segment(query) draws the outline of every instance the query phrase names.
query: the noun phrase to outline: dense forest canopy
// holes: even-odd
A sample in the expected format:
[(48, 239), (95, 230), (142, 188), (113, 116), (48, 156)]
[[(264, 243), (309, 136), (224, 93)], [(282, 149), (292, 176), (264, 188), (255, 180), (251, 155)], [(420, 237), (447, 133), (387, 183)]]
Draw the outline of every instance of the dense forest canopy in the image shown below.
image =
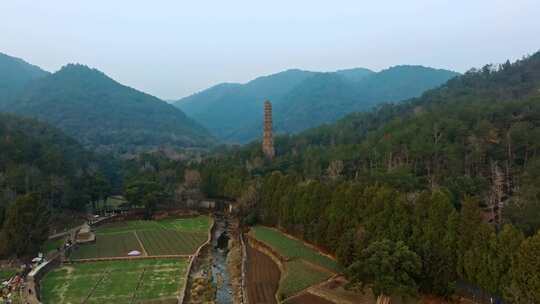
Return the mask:
[(265, 100), (270, 99), (274, 105), (275, 129), (278, 133), (294, 133), (326, 123), (333, 122), (352, 112), (366, 110), (379, 103), (397, 101), (418, 96), (428, 89), (436, 87), (459, 74), (453, 72), (417, 66), (397, 66), (378, 72), (374, 72), (367, 69), (359, 68), (327, 73), (312, 72), (297, 70), (290, 70), (256, 79), (245, 84), (222, 84), (180, 100), (175, 104), (207, 128), (223, 141), (245, 143), (259, 137), (262, 124), (262, 107)]
[[(25, 241), (21, 243), (21, 238), (25, 237), (24, 233), (31, 233), (36, 240), (43, 240), (47, 235), (47, 227), (54, 222), (55, 217), (50, 215), (59, 214), (67, 210), (76, 211), (84, 211), (88, 203), (98, 201), (109, 195), (111, 182), (115, 179), (105, 168), (107, 161), (87, 151), (76, 141), (55, 128), (34, 120), (0, 113), (0, 174), (0, 231), (0, 255), (16, 253), (21, 254), (35, 253), (41, 244)], [(24, 231), (23, 235), (19, 235), (16, 231)], [(17, 248), (10, 248), (18, 243)], [(42, 223), (36, 226), (34, 222)]]
[(16, 95), (22, 91), (27, 84), (33, 80), (47, 76), (49, 73), (20, 59), (16, 58), (0, 53), (0, 105), (9, 101), (16, 97)]
[[(470, 71), (419, 97), (397, 104), (384, 104), (369, 112), (352, 114), (334, 124), (322, 126), (293, 136), (281, 136), (275, 139), (277, 155), (271, 162), (263, 157), (259, 141), (243, 147), (223, 148), (213, 157), (196, 166), (201, 171), (203, 191), (210, 196), (234, 198), (240, 202), (246, 222), (274, 225), (334, 253), (342, 264), (349, 269), (349, 279), (356, 283), (366, 283), (383, 295), (398, 293), (407, 295), (418, 291), (450, 296), (458, 285), (471, 284), (493, 295), (513, 303), (532, 303), (540, 297), (540, 285), (534, 274), (539, 272), (540, 260), (532, 257), (540, 236), (540, 190), (540, 158), (537, 140), (540, 136), (540, 52), (519, 61)], [(406, 272), (390, 281), (394, 273), (378, 274), (373, 269), (382, 258), (395, 254), (414, 267), (408, 269), (398, 268)], [(410, 276), (412, 280), (402, 281), (403, 276)], [(416, 256), (422, 261), (416, 265)]]

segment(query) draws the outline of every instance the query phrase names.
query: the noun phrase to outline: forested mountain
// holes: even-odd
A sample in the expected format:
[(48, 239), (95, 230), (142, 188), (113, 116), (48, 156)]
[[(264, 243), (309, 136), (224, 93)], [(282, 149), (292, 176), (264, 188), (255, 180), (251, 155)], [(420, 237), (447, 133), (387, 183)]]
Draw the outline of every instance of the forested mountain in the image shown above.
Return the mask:
[[(203, 125), (215, 135), (223, 140), (237, 141), (233, 133), (239, 131), (244, 127), (254, 125), (261, 121), (261, 118), (264, 100), (269, 99), (273, 101), (281, 100), (281, 98), (296, 86), (315, 73), (299, 70), (288, 70), (283, 72), (258, 78), (245, 84), (226, 83), (215, 86), (209, 89), (182, 99), (173, 103), (191, 117)], [(258, 130), (253, 130), (258, 135)]]
[(262, 110), (263, 100), (270, 99), (274, 106), (275, 130), (280, 133), (295, 133), (316, 126), (334, 121), (352, 112), (368, 109), (377, 103), (396, 101), (418, 96), (426, 90), (438, 86), (458, 74), (444, 70), (439, 70), (417, 66), (397, 66), (377, 73), (362, 68), (338, 71), (331, 73), (323, 73), (292, 70), (256, 79), (243, 85), (237, 84), (223, 84), (180, 100), (175, 104), (223, 140), (233, 142), (247, 142), (259, 136), (262, 131)]
[(201, 126), (189, 118), (180, 110), (157, 98), (122, 85), (113, 80), (100, 71), (77, 64), (70, 64), (55, 73), (28, 83), (23, 91), (9, 103), (2, 105), (1, 110), (35, 118), (49, 123), (75, 138), (85, 146), (99, 151), (124, 153), (150, 149), (160, 146), (183, 147), (194, 147), (208, 145), (212, 140), (207, 131)]
[[(275, 139), (277, 156), (271, 162), (262, 155), (259, 141), (246, 146), (219, 150), (217, 155), (196, 166), (202, 172), (202, 190), (210, 196), (236, 198), (239, 202), (247, 223), (259, 222), (276, 226), (332, 252), (348, 270), (347, 274), (352, 283), (363, 282), (384, 293), (409, 295), (417, 291), (448, 296), (454, 293), (457, 286), (472, 285), (510, 303), (533, 303), (540, 298), (540, 285), (532, 283), (539, 272), (540, 258), (535, 251), (540, 248), (540, 146), (537, 142), (540, 137), (540, 52), (519, 61), (470, 71), (419, 97), (394, 105), (381, 105), (369, 112), (352, 114), (334, 124), (312, 129), (293, 136), (281, 136)], [(403, 253), (395, 263), (410, 263), (409, 258), (422, 260), (420, 264), (400, 273), (369, 273), (371, 262), (383, 263), (378, 253), (397, 249)]]
[(47, 236), (48, 224), (54, 224), (54, 214), (68, 210), (84, 210), (87, 203), (100, 199), (107, 195), (109, 187), (107, 179), (102, 169), (102, 162), (89, 152), (85, 151), (79, 143), (55, 128), (34, 120), (0, 113), (0, 256), (35, 254)]
[(16, 96), (30, 81), (47, 76), (49, 73), (18, 58), (15, 58), (2, 53), (0, 53), (0, 105), (6, 103)]

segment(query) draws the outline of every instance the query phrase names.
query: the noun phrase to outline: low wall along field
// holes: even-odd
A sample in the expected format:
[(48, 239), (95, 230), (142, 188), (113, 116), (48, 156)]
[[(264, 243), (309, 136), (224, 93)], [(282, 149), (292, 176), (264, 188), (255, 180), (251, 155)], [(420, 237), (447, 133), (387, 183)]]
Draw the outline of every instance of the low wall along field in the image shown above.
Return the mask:
[(126, 257), (129, 252), (135, 250), (139, 251), (145, 256), (177, 255), (182, 256), (192, 255), (208, 238), (208, 230), (210, 226), (210, 218), (206, 216), (200, 216), (195, 218), (175, 219), (170, 219), (155, 221), (145, 221), (139, 220), (109, 223), (99, 227), (95, 230), (96, 236), (96, 240), (94, 243), (81, 245), (71, 253), (70, 259), (75, 260), (118, 257)]
[(252, 237), (268, 246), (285, 260), (284, 265), (285, 270), (279, 285), (278, 295), (281, 299), (285, 299), (294, 295), (304, 290), (309, 287), (323, 282), (340, 272), (340, 268), (336, 261), (327, 256), (320, 253), (316, 249), (306, 245), (302, 241), (291, 238), (277, 230), (272, 228), (261, 226), (257, 226), (252, 228), (249, 234)]

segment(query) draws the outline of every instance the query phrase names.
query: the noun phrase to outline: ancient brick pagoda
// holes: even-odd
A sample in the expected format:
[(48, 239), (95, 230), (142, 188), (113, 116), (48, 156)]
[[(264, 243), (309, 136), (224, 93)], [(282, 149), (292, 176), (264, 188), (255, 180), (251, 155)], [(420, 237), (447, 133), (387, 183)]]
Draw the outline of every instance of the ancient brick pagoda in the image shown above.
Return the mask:
[(272, 104), (267, 100), (264, 104), (264, 126), (263, 141), (262, 148), (263, 152), (268, 159), (272, 159), (275, 155), (274, 144), (273, 146), (272, 116)]

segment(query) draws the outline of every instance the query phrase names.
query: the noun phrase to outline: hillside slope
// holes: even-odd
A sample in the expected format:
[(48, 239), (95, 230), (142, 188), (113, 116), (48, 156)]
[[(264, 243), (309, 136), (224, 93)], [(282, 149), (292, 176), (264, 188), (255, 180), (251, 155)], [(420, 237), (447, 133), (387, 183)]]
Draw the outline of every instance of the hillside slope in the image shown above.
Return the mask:
[(47, 76), (49, 73), (36, 66), (30, 64), (18, 58), (12, 57), (2, 53), (0, 53), (0, 105), (11, 101), (27, 84), (33, 80)]
[(231, 134), (243, 126), (249, 126), (259, 122), (264, 101), (269, 99), (276, 103), (286, 94), (297, 85), (314, 74), (311, 72), (296, 70), (288, 70), (283, 72), (267, 76), (257, 78), (245, 84), (221, 84), (182, 99), (173, 104), (182, 110), (188, 115), (203, 125), (218, 138), (226, 140), (232, 139)]
[[(236, 84), (220, 85), (178, 101), (175, 105), (181, 108), (190, 116), (204, 125), (219, 138), (231, 142), (247, 142), (258, 137), (262, 131), (262, 102), (269, 98), (274, 106), (275, 130), (282, 133), (294, 133), (326, 123), (333, 122), (349, 113), (367, 109), (381, 102), (397, 101), (418, 96), (426, 90), (437, 86), (456, 76), (458, 73), (416, 66), (398, 66), (376, 73), (363, 68), (345, 70), (329, 73), (322, 73), (291, 70), (257, 79), (244, 85)], [(261, 81), (266, 85), (260, 86)]]
[[(473, 70), (448, 82), (439, 88), (427, 92), (421, 96), (396, 105), (383, 105), (372, 111), (352, 114), (334, 124), (311, 129), (294, 136), (284, 136), (276, 138), (277, 159), (265, 171), (282, 170), (313, 178), (330, 175), (332, 164), (341, 163), (338, 176), (364, 182), (386, 184), (406, 192), (413, 192), (443, 187), (451, 192), (455, 200), (468, 196), (478, 197), (487, 212), (485, 217), (496, 223), (511, 222), (528, 233), (533, 233), (540, 228), (540, 221), (534, 216), (540, 209), (540, 191), (537, 186), (540, 181), (540, 146), (537, 140), (540, 136), (540, 52), (512, 64), (508, 62), (498, 67), (488, 65), (479, 70)], [(252, 151), (243, 155), (256, 155), (261, 148), (256, 143), (247, 148)]]
[(80, 197), (85, 195), (84, 188), (87, 168), (93, 167), (93, 173), (97, 169), (96, 160), (93, 154), (87, 151), (76, 141), (59, 130), (44, 123), (28, 118), (18, 117), (10, 114), (0, 113), (0, 166), (0, 209), (20, 195), (33, 192), (40, 193), (44, 200), (48, 201), (50, 207), (66, 206), (72, 208), (82, 208), (86, 203), (85, 199), (81, 201)]
[[(208, 196), (234, 198), (243, 203), (245, 217), (259, 224), (274, 226), (334, 253), (342, 265), (348, 268), (347, 277), (351, 282), (364, 283), (364, 271), (380, 261), (384, 264), (396, 244), (402, 248), (407, 260), (417, 265), (411, 288), (419, 293), (452, 297), (457, 293), (469, 294), (472, 287), (494, 299), (501, 298), (506, 303), (534, 303), (540, 296), (540, 285), (531, 288), (530, 279), (538, 274), (540, 239), (540, 113), (540, 52), (519, 61), (470, 71), (419, 97), (400, 103), (377, 106), (373, 111), (352, 114), (334, 124), (312, 129), (293, 136), (278, 136), (275, 140), (277, 156), (271, 160), (264, 157), (259, 141), (246, 146), (217, 150), (214, 158), (206, 160), (201, 167), (202, 189)], [(384, 267), (377, 266), (367, 277), (377, 276)], [(388, 277), (394, 275), (396, 270), (388, 271)]]
[(78, 140), (86, 147), (98, 150), (122, 153), (151, 149), (159, 146), (188, 147), (204, 146), (213, 141), (204, 128), (189, 118), (180, 110), (157, 98), (122, 85), (108, 77), (100, 71), (81, 65), (69, 64), (56, 73), (32, 82), (11, 102), (0, 109), (21, 115), (33, 117), (52, 124)]

